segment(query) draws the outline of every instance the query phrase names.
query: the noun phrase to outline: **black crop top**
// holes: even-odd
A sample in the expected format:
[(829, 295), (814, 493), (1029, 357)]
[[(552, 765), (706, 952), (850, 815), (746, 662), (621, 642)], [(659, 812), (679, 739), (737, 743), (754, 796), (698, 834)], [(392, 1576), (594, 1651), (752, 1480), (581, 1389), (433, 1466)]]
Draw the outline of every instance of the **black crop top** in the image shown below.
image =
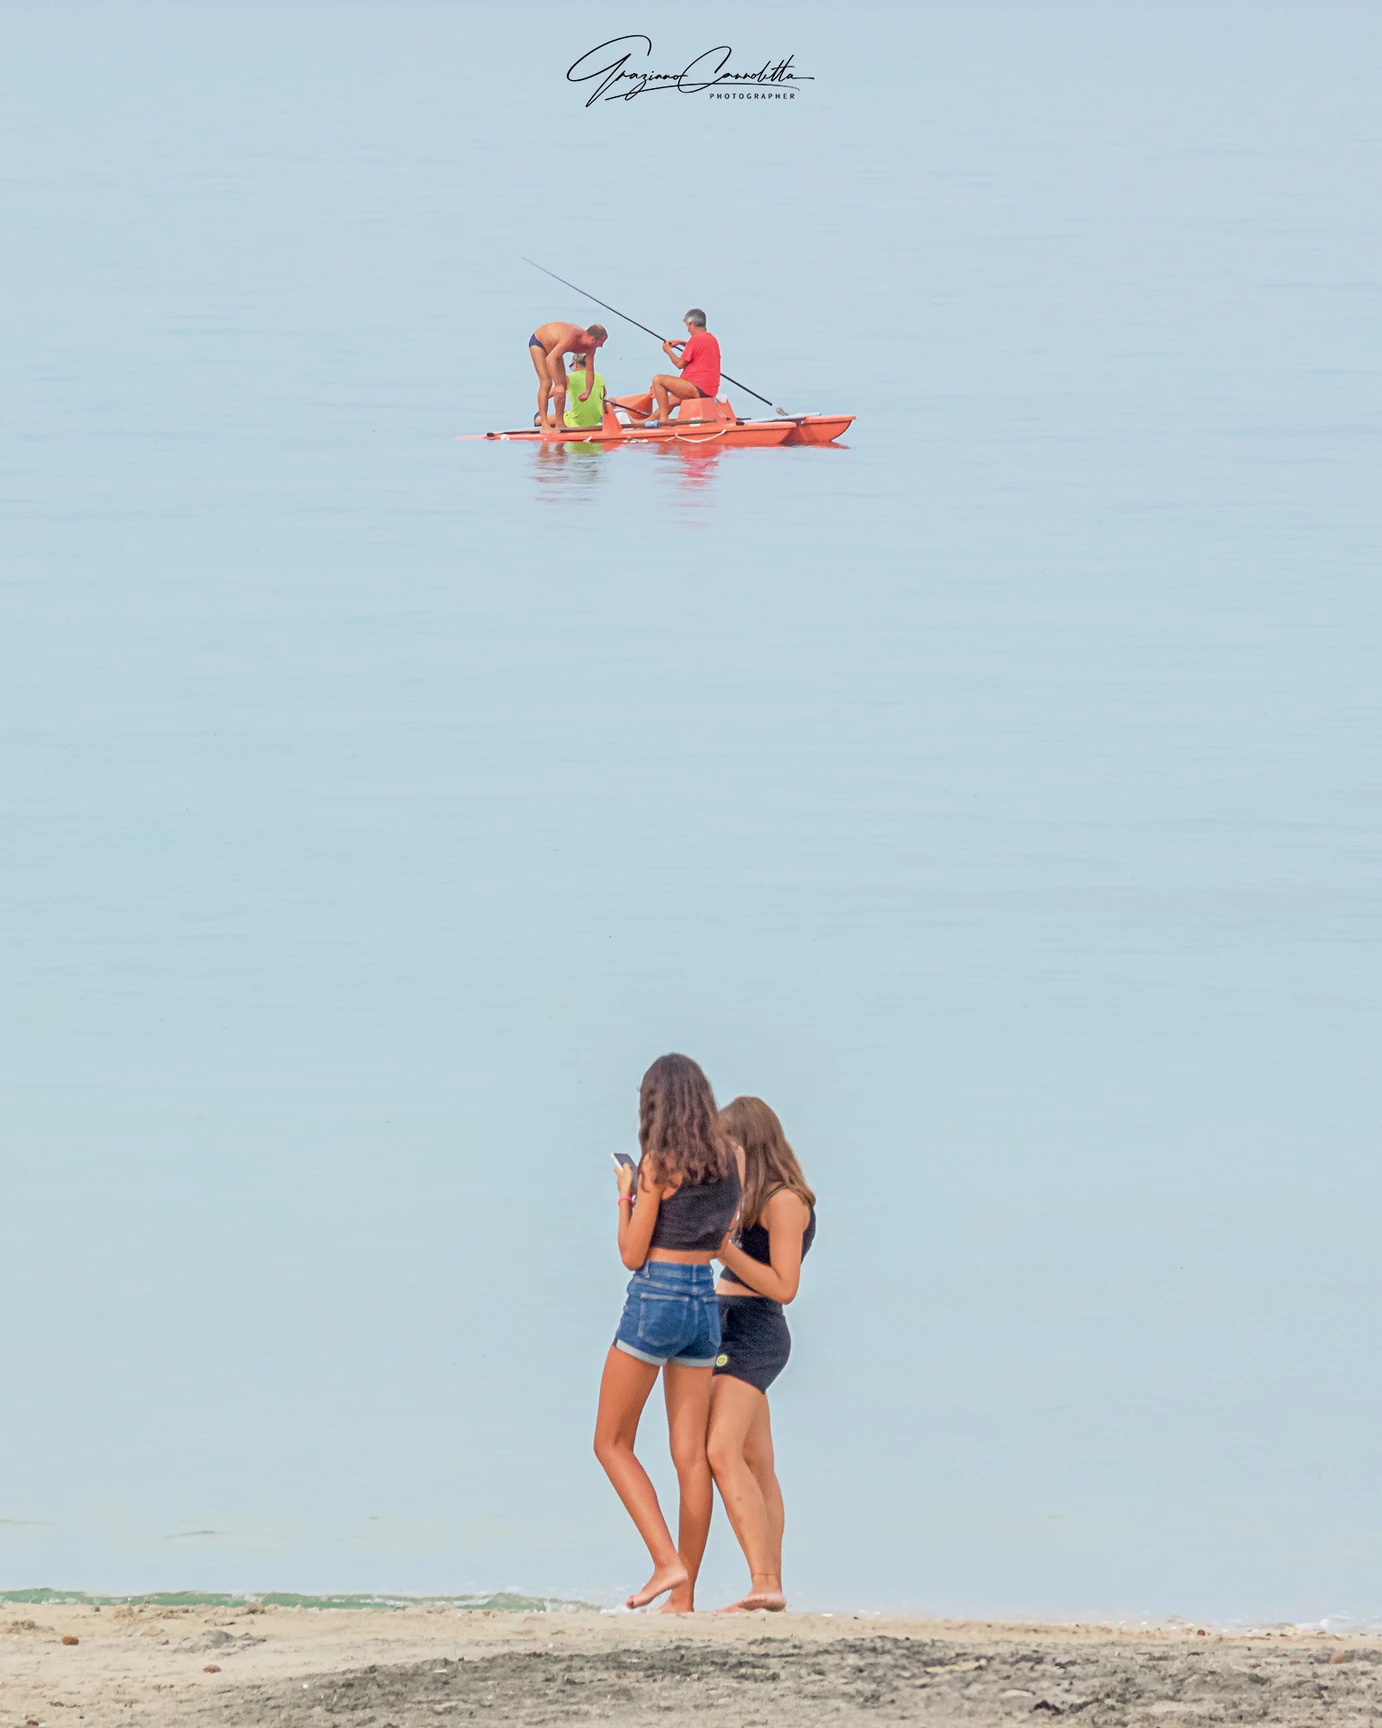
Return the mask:
[(649, 1248), (713, 1252), (720, 1247), (738, 1209), (741, 1196), (740, 1179), (736, 1162), (727, 1177), (708, 1183), (681, 1187), (661, 1200)]
[[(764, 1265), (771, 1266), (770, 1245), (770, 1233), (762, 1223), (757, 1222), (741, 1230), (737, 1244), (746, 1256)], [(816, 1215), (813, 1205), (809, 1210), (808, 1224), (803, 1232), (801, 1253), (803, 1261), (814, 1240), (816, 1229)], [(744, 1282), (726, 1269), (724, 1276), (737, 1283)], [(778, 1188), (774, 1193), (784, 1191)]]

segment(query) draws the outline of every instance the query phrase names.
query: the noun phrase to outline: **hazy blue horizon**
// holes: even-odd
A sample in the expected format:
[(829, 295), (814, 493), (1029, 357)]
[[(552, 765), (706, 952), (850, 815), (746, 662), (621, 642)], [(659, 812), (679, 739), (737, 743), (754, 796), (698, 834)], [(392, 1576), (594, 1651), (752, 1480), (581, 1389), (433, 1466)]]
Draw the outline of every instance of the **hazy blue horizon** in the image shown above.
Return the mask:
[[(667, 1048), (696, 1055), (722, 1098), (758, 1092), (777, 1107), (822, 1199), (787, 1372), (774, 1392), (795, 1606), (956, 1614), (1382, 1622), (1376, 1361), (1382, 778), (1377, 677), (1382, 246), (1374, 216), (1382, 23), (1373, 9), (912, 6), (845, 21), (825, 7), (640, 8), (661, 59), (728, 41), (744, 63), (789, 52), (814, 81), (793, 104), (714, 103), (672, 94), (587, 109), (562, 72), (603, 34), (567, 8), (245, 6), (214, 16), (136, 1), (14, 14), (0, 80), (8, 247), (0, 654), (6, 1255), (0, 1586), (614, 1599), (640, 1578), (641, 1546), (589, 1453), (597, 1379), (621, 1301), (609, 1152), (633, 1143), (638, 1077)], [(792, 407), (857, 413), (842, 450), (575, 453), (454, 441), (532, 414), (526, 335), (543, 318), (596, 314), (521, 262), (526, 253), (661, 329), (703, 304), (732, 374)], [(610, 388), (646, 384), (656, 345), (610, 318)], [(737, 1551), (718, 1517), (703, 1585), (711, 1607), (740, 1583)], [(667, 1481), (660, 1415), (651, 1405), (645, 1453)]]

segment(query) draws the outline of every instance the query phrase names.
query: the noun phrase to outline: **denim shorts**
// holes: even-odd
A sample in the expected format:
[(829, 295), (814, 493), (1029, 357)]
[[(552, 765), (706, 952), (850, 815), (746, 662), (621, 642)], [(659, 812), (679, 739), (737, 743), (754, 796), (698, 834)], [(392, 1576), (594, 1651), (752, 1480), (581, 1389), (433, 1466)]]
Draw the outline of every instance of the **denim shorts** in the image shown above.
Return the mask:
[(715, 1276), (712, 1267), (651, 1260), (633, 1275), (627, 1287), (627, 1297), (614, 1340), (614, 1347), (645, 1363), (661, 1366), (669, 1362), (681, 1367), (712, 1368), (721, 1340), (719, 1308), (714, 1288)]

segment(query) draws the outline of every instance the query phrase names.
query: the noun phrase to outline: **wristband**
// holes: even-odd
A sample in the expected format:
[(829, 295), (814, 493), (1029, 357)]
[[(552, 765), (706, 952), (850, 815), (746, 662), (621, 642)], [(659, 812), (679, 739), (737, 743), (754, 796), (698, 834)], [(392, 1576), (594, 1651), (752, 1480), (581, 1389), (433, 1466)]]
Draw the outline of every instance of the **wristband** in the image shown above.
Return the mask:
[(621, 1205), (625, 1203), (634, 1204), (634, 1197), (630, 1195), (619, 1195), (616, 1203)]

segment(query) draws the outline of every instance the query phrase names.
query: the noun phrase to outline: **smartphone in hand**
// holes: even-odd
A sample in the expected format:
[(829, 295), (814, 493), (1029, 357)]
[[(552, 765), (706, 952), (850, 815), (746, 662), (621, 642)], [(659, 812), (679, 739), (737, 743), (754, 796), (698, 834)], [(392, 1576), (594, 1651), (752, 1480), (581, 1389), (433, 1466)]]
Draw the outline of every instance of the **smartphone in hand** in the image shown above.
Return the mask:
[[(612, 1160), (618, 1165), (632, 1168), (635, 1162), (631, 1156), (622, 1152), (611, 1153)], [(630, 1191), (631, 1195), (636, 1195), (637, 1189), (637, 1182), (636, 1177)]]

